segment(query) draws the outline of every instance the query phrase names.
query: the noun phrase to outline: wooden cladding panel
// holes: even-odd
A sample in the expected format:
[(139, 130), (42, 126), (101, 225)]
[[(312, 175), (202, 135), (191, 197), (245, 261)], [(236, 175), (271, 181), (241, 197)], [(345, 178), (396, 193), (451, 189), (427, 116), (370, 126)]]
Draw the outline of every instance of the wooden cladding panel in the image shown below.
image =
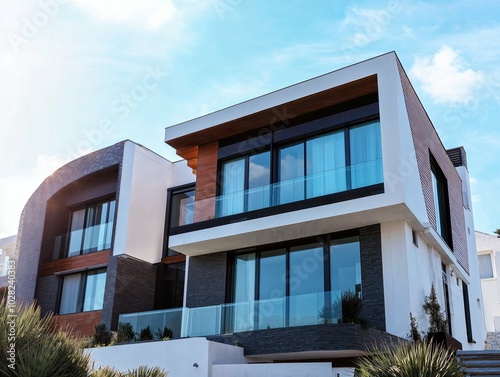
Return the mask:
[(55, 273), (83, 269), (89, 267), (102, 265), (107, 264), (110, 256), (110, 250), (103, 250), (105, 251), (96, 252), (78, 256), (66, 258), (61, 259), (44, 263), (42, 266), (42, 270), (41, 277), (52, 275)]
[(271, 126), (276, 123), (282, 122), (292, 118), (344, 102), (370, 94), (378, 92), (377, 75), (373, 75), (348, 83), (286, 103), (267, 109), (202, 130), (198, 132), (167, 141), (168, 144), (175, 148), (180, 156), (186, 159), (192, 159), (192, 150), (188, 147), (212, 142), (266, 126)]
[(53, 316), (57, 327), (63, 328), (65, 327), (69, 327), (73, 330), (75, 334), (81, 337), (85, 337), (93, 335), (95, 325), (100, 324), (101, 322), (102, 310), (96, 310), (98, 311), (93, 311), (77, 313), (61, 315)]
[(198, 158), (198, 163), (196, 185), (195, 208), (194, 221), (197, 222), (206, 220), (213, 217), (215, 214), (215, 202), (217, 179), (218, 142), (214, 142), (204, 145), (200, 145), (198, 149), (199, 153)]
[(172, 264), (184, 262), (186, 261), (186, 255), (180, 254), (179, 255), (171, 256), (169, 256), (162, 258), (161, 262), (164, 264)]

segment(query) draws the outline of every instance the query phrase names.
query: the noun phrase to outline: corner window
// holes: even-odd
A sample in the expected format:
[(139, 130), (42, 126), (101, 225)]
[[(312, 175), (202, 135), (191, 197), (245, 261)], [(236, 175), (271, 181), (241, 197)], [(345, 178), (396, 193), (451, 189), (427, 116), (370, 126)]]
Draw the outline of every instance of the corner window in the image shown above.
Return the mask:
[(84, 208), (73, 211), (71, 216), (70, 231), (68, 241), (67, 256), (70, 257), (97, 251), (108, 250), (111, 246), (115, 209), (115, 199), (95, 204), (88, 205)]
[(478, 255), (479, 266), (480, 278), (483, 279), (494, 278), (491, 254), (487, 253), (489, 254)]
[(170, 226), (173, 227), (191, 224), (194, 222), (194, 211), (195, 191), (194, 187), (186, 190), (176, 192), (172, 192), (170, 199), (171, 200), (170, 209)]
[(436, 226), (436, 231), (448, 245), (452, 249), (453, 249), (451, 233), (451, 227), (449, 214), (448, 191), (446, 178), (435, 161), (431, 158), (431, 175), (434, 203)]
[(106, 269), (98, 269), (80, 273), (67, 275), (63, 279), (63, 283), (60, 306), (59, 314), (66, 314), (89, 311), (102, 309), (105, 288), (106, 274)]

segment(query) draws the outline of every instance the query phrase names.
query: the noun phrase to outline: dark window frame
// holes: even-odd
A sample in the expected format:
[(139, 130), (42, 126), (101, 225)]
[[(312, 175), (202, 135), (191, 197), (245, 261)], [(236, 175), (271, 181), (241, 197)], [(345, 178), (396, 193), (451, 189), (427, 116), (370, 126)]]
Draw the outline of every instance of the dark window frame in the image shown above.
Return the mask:
[[(440, 213), (435, 213), (436, 223), (436, 231), (453, 252), (453, 241), (451, 223), (448, 182), (444, 174), (433, 155), (430, 152), (430, 163), (431, 181), (434, 205), (434, 208), (438, 207)], [(437, 189), (438, 193), (435, 193), (433, 179), (436, 179)], [(442, 232), (438, 232), (438, 220)]]
[(194, 182), (174, 187), (167, 189), (167, 196), (165, 217), (164, 234), (163, 244), (162, 257), (173, 256), (180, 254), (177, 252), (170, 252), (168, 246), (169, 237), (173, 228), (182, 228), (193, 224), (189, 224), (181, 226), (172, 226), (171, 221), (173, 207), (172, 204), (172, 199), (175, 194), (179, 194), (194, 190), (196, 193), (196, 183)]
[[(107, 195), (88, 202), (82, 203), (68, 207), (69, 213), (68, 225), (67, 227), (68, 231), (68, 235), (71, 233), (71, 230), (73, 218), (73, 213), (80, 210), (85, 209), (84, 224), (82, 230), (88, 229), (89, 228), (87, 223), (88, 219), (88, 212), (89, 208), (94, 207), (101, 204), (115, 202), (114, 214), (112, 219), (113, 223), (111, 230), (111, 236), (109, 249), (108, 248), (101, 250), (95, 250), (84, 253), (83, 245), (84, 243), (84, 238), (82, 235), (81, 245), (78, 256), (89, 254), (100, 251), (113, 249), (117, 211), (117, 206), (118, 202), (115, 194), (111, 195)], [(69, 258), (70, 237), (71, 236), (67, 236), (64, 245), (64, 249), (60, 253), (61, 258)], [(109, 207), (108, 209), (108, 217), (109, 215)], [(74, 255), (70, 257), (76, 256)]]
[(269, 251), (273, 251), (279, 249), (285, 249), (286, 259), (286, 296), (290, 296), (290, 284), (289, 280), (290, 274), (290, 253), (294, 252), (290, 250), (292, 247), (303, 246), (321, 242), (323, 245), (323, 262), (324, 280), (323, 284), (324, 292), (328, 292), (331, 288), (330, 251), (331, 241), (353, 237), (360, 237), (360, 233), (359, 229), (353, 229), (349, 230), (325, 234), (319, 236), (303, 238), (298, 240), (294, 240), (275, 243), (240, 250), (236, 250), (228, 252), (226, 291), (226, 303), (233, 303), (234, 269), (234, 261), (236, 256), (255, 253), (256, 268), (254, 300), (259, 300), (259, 282), (260, 274), (259, 267), (261, 254)]
[[(101, 267), (65, 274), (60, 276), (57, 292), (57, 311), (58, 315), (68, 315), (82, 313), (87, 313), (87, 312), (103, 310), (104, 304), (104, 297), (103, 300), (103, 308), (99, 309), (84, 311), (85, 300), (85, 296), (87, 288), (87, 278), (89, 273), (96, 272), (97, 275), (100, 271), (106, 274), (105, 286), (106, 285), (107, 275), (107, 266), (105, 267)], [(60, 314), (61, 308), (63, 290), (64, 282), (64, 278), (73, 275), (81, 275), (81, 282), (82, 286), (79, 301), (79, 305), (80, 307), (78, 311), (68, 313)]]

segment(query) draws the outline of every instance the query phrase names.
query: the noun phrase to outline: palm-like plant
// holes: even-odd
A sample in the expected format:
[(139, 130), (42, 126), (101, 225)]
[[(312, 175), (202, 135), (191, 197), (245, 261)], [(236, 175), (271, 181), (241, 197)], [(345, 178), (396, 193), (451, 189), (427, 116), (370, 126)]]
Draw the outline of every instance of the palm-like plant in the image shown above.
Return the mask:
[(376, 350), (373, 356), (360, 359), (356, 373), (356, 377), (411, 377), (415, 376), (424, 377), (463, 377), (465, 375), (460, 365), (456, 360), (452, 351), (446, 348), (427, 342), (407, 342), (394, 347), (386, 345)]
[[(0, 304), (0, 375), (16, 377), (87, 377), (89, 368), (89, 355), (84, 354), (80, 348), (80, 341), (64, 329), (57, 329), (54, 325), (52, 315), (41, 316), (40, 309), (32, 305), (26, 306), (18, 305), (14, 311), (12, 307), (7, 307)], [(15, 364), (8, 360), (13, 354), (8, 353), (9, 349), (15, 350)], [(9, 366), (15, 366), (15, 369)]]

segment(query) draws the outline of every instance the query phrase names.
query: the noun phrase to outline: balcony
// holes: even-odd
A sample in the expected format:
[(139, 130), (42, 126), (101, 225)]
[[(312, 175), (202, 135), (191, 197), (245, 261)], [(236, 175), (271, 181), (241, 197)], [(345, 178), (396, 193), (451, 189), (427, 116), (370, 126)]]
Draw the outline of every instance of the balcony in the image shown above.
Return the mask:
[(119, 315), (119, 322), (129, 322), (137, 333), (148, 325), (152, 331), (166, 327), (171, 328), (174, 338), (216, 335), (274, 328), (285, 328), (310, 325), (342, 323), (342, 307), (346, 304), (341, 301), (341, 292), (324, 292), (292, 296), (266, 300), (250, 301), (195, 308), (180, 308)]
[[(309, 206), (315, 206), (310, 199), (328, 196), (331, 200), (329, 202), (341, 201), (351, 197), (355, 193), (364, 188), (374, 188), (380, 190), (383, 182), (382, 159), (377, 159), (341, 168), (327, 170), (314, 174), (307, 175), (244, 190), (237, 190), (212, 198), (194, 201), (194, 197), (190, 202), (185, 202), (179, 210), (184, 220), (181, 226), (173, 228), (171, 234), (176, 234), (192, 230), (188, 225), (207, 221), (211, 221), (213, 226), (233, 222), (234, 217), (243, 214), (251, 219), (254, 212), (274, 207), (281, 207), (269, 213), (286, 212), (291, 204), (309, 200)], [(222, 220), (213, 222), (217, 219)]]
[(66, 257), (70, 257), (87, 254), (94, 252), (110, 249), (113, 229), (113, 221), (81, 229), (74, 230), (57, 236), (55, 237), (54, 246), (54, 260)]

